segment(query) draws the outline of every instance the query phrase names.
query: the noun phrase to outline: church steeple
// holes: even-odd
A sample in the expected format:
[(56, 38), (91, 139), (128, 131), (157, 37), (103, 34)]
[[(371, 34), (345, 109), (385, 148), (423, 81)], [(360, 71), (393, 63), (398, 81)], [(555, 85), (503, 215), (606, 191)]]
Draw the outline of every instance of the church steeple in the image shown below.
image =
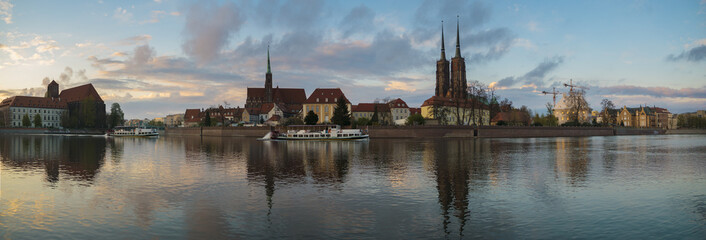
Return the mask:
[(444, 37), (443, 25), (443, 21), (442, 19), (441, 34), (441, 55), (440, 59), (446, 59), (445, 55), (445, 51), (444, 42), (445, 42)]
[(272, 75), (270, 65), (270, 61), (269, 46), (268, 44), (267, 55), (267, 69), (265, 87), (265, 102), (268, 103), (272, 102), (273, 100), (272, 78)]
[(270, 60), (269, 46), (268, 44), (267, 53), (267, 73), (271, 73)]
[(461, 56), (460, 44), (459, 31), (459, 17), (457, 14), (457, 30), (456, 43), (456, 47), (455, 58), (460, 58)]

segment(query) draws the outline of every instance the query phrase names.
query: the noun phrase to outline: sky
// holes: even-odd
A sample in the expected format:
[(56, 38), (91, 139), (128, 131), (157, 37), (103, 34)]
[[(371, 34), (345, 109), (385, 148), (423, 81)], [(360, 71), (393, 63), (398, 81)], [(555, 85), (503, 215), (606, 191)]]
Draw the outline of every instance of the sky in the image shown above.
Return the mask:
[(453, 57), (457, 19), (462, 57), (466, 60), (468, 81), (495, 87), (497, 95), (511, 100), (517, 107), (525, 105), (539, 113), (546, 112), (545, 104), (552, 101), (552, 95), (543, 95), (541, 91), (569, 91), (563, 84), (570, 81), (586, 88), (586, 96), (591, 108), (600, 109), (600, 101), (607, 97), (618, 107), (659, 106), (678, 114), (706, 108), (706, 0), (678, 1), (465, 1), (411, 0), (389, 1), (284, 0), (188, 1), (166, 0), (142, 1), (68, 1), (0, 0), (0, 99), (16, 95), (43, 96), (50, 80), (58, 81), (60, 90), (92, 82), (108, 106), (115, 102), (120, 104), (127, 118), (153, 118), (183, 112), (188, 108), (204, 108), (220, 105), (243, 107), (247, 87), (263, 87), (266, 69), (266, 52), (269, 44), (274, 85), (285, 88), (304, 88), (308, 95), (316, 88), (340, 88), (354, 104), (388, 98), (401, 98), (414, 108), (434, 94), (436, 61), (440, 58), (441, 30), (443, 20), (447, 57)]

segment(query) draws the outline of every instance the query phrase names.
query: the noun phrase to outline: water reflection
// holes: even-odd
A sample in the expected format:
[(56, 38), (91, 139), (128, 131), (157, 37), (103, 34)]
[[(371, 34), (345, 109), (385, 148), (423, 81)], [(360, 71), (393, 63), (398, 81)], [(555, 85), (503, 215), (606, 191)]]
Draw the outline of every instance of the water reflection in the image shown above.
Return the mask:
[[(66, 138), (54, 136), (0, 136), (0, 154), (4, 194), (0, 201), (0, 228), (12, 229), (10, 237), (45, 238), (82, 238), (81, 232), (91, 235), (120, 234), (126, 238), (334, 238), (473, 238), (609, 238), (602, 233), (621, 231), (633, 237), (655, 236), (642, 226), (659, 226), (643, 219), (669, 219), (671, 229), (688, 229), (671, 236), (678, 238), (706, 233), (695, 229), (693, 221), (706, 219), (705, 189), (706, 169), (702, 157), (706, 149), (701, 138), (682, 140), (678, 138), (575, 138), (497, 139), (375, 140), (359, 142), (262, 142), (247, 138), (191, 137), (166, 137), (155, 139)], [(48, 195), (30, 196), (23, 188), (29, 180), (42, 183), (29, 194), (43, 193)], [(37, 230), (37, 216), (49, 216), (41, 223), (43, 231)], [(82, 183), (79, 189), (73, 184), (56, 184), (74, 181)], [(661, 146), (656, 140), (676, 143)]]
[[(99, 172), (105, 160), (106, 148), (106, 139), (99, 137), (70, 137), (35, 135), (22, 135), (9, 138), (5, 137), (0, 138), (0, 155), (3, 165), (7, 166), (17, 171), (33, 171), (43, 168), (45, 173), (45, 180), (52, 186), (56, 186), (62, 176), (72, 180), (78, 181), (83, 184), (92, 184), (96, 176)], [(119, 152), (118, 148), (110, 147), (115, 150)]]

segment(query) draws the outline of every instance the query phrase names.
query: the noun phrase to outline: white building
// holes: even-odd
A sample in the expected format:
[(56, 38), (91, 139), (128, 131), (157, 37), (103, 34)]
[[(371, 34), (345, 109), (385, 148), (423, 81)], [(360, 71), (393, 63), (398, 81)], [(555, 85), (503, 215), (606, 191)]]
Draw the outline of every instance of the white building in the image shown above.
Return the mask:
[(397, 99), (390, 101), (388, 104), (390, 108), (392, 119), (391, 119), (395, 125), (403, 125), (406, 123), (406, 119), (410, 116), (409, 108), (407, 104), (402, 99), (398, 98)]
[[(575, 116), (576, 112), (571, 110), (569, 106), (569, 99), (567, 94), (562, 94), (562, 99), (555, 105), (553, 113), (558, 120), (558, 124), (562, 124), (570, 121), (571, 117)], [(579, 117), (579, 123), (590, 123), (593, 121), (594, 115), (593, 116), (592, 111), (589, 107), (583, 96), (580, 96), (580, 101), (583, 101), (582, 105), (585, 106), (580, 110)]]
[[(0, 110), (1, 114), (4, 119), (5, 126), (10, 127), (22, 127), (22, 121), (25, 115), (30, 119), (31, 125), (33, 127), (42, 127), (47, 128), (49, 127), (60, 128), (62, 115), (67, 112), (67, 103), (56, 98), (32, 97), (28, 96), (15, 96), (3, 100), (0, 104)], [(42, 121), (42, 126), (34, 126), (34, 120), (36, 115), (39, 115)]]

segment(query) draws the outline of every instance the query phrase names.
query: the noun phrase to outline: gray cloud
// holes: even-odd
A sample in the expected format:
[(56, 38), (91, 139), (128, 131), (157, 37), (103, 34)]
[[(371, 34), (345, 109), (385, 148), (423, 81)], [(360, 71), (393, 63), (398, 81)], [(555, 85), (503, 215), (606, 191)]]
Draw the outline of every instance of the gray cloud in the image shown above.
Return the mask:
[(324, 13), (324, 7), (326, 2), (322, 0), (287, 0), (280, 8), (277, 17), (278, 23), (286, 27), (301, 30), (309, 29), (319, 24), (320, 23)]
[(224, 47), (228, 44), (230, 36), (239, 30), (244, 21), (242, 14), (235, 4), (230, 2), (219, 6), (212, 2), (194, 4), (190, 6), (186, 15), (186, 23), (183, 31), (186, 41), (182, 44), (182, 48), (186, 54), (193, 58), (200, 63), (208, 63), (216, 59)]
[(544, 80), (547, 74), (557, 68), (564, 61), (563, 57), (558, 56), (550, 59), (546, 59), (540, 63), (533, 69), (520, 77), (507, 77), (502, 79), (496, 83), (495, 87), (509, 87), (519, 83), (524, 84), (534, 84), (539, 87), (544, 86), (545, 83)]
[(374, 26), (373, 21), (375, 17), (375, 14), (373, 10), (361, 4), (361, 5), (352, 9), (343, 19), (340, 24), (340, 27), (343, 32), (343, 38), (347, 38), (353, 34), (360, 32), (365, 32), (373, 30)]
[(634, 96), (639, 95), (644, 96), (648, 96), (660, 98), (668, 97), (685, 98), (706, 98), (706, 87), (698, 88), (684, 88), (678, 89), (666, 87), (644, 87), (628, 85), (617, 85), (619, 86), (597, 87), (593, 87), (598, 94), (628, 95)]
[(702, 45), (693, 48), (687, 51), (685, 51), (677, 55), (670, 54), (665, 58), (669, 61), (678, 61), (683, 60), (693, 62), (697, 62), (706, 60), (706, 45)]

